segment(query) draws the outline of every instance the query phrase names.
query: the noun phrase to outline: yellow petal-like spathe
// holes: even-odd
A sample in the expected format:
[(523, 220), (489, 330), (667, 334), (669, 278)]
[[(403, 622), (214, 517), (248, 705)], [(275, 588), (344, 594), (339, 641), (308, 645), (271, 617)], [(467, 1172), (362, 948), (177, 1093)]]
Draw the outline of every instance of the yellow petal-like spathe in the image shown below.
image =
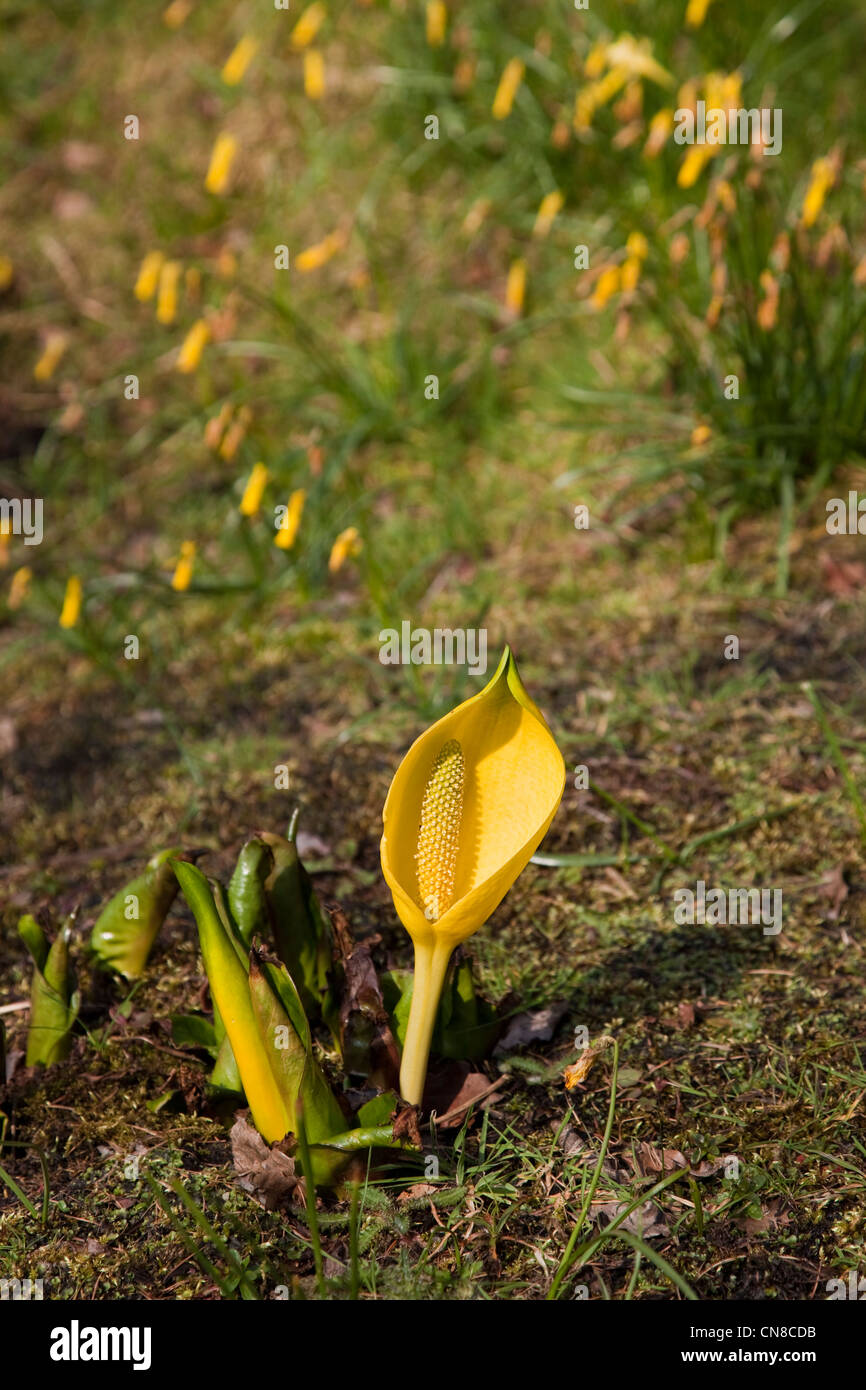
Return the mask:
[[(498, 669), (487, 686), (427, 729), (410, 748), (394, 777), (383, 811), (384, 831), (381, 843), (382, 868), (400, 918), (416, 945), (456, 945), (481, 927), (505, 895), (543, 839), (561, 799), (565, 781), (565, 763), (540, 712), (523, 687), (514, 658), (506, 646)], [(424, 796), (435, 762), (443, 747), (452, 740), (459, 744), (464, 758), (463, 802), (451, 904), (435, 922), (425, 915), (416, 857)]]

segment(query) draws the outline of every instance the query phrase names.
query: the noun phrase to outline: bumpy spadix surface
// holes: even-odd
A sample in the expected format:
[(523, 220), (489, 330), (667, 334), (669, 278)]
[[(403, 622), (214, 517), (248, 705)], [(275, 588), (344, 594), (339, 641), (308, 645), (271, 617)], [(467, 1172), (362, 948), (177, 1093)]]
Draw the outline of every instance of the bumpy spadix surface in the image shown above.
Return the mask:
[(454, 897), (455, 873), (463, 808), (464, 768), (463, 752), (458, 742), (451, 738), (442, 748), (436, 757), (423, 796), (416, 854), (417, 876), (420, 904), (428, 920), (435, 922), (450, 906)]
[[(540, 844), (560, 801), (565, 781), (564, 761), (539, 710), (524, 689), (512, 653), (506, 648), (496, 673), (486, 687), (429, 728), (410, 748), (393, 779), (383, 813), (382, 866), (400, 919), (416, 943), (435, 940), (457, 944), (482, 926)], [(458, 826), (456, 809), (457, 759), (454, 744), (462, 754), (462, 808)], [(438, 914), (432, 918), (429, 907), (434, 893), (439, 892)], [(458, 847), (452, 857), (449, 846), (456, 831)], [(426, 829), (425, 815), (436, 831)]]

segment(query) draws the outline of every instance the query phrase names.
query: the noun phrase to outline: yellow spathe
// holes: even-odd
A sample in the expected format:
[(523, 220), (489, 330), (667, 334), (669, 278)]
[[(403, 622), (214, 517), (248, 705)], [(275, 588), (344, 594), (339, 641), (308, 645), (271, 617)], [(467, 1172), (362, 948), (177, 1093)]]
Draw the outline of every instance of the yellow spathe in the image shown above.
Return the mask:
[[(384, 831), (380, 848), (382, 868), (399, 917), (415, 945), (415, 978), (401, 1074), (401, 1093), (411, 1104), (420, 1104), (439, 999), (453, 948), (483, 926), (541, 843), (559, 804), (565, 784), (565, 764), (543, 717), (523, 687), (514, 657), (507, 645), (496, 672), (485, 688), (435, 723), (413, 743), (395, 774), (383, 810)], [(438, 818), (440, 834), (431, 833), (431, 817)], [(443, 862), (437, 869), (437, 846)]]

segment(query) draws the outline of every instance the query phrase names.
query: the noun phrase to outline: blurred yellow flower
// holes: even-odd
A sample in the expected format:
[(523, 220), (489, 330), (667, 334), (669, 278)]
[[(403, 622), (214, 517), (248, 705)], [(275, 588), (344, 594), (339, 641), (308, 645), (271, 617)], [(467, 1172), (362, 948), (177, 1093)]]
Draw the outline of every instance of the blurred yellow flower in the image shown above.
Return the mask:
[(72, 628), (77, 624), (81, 612), (83, 593), (81, 581), (78, 576), (72, 575), (67, 581), (61, 613), (59, 619), (59, 625), (66, 630)]
[(5, 567), (9, 561), (9, 557), (8, 553), (12, 534), (11, 524), (8, 520), (0, 521), (0, 567)]
[(703, 24), (707, 11), (712, 0), (688, 0), (685, 21), (687, 25), (694, 28), (698, 28)]
[(162, 264), (159, 274), (156, 314), (157, 321), (164, 325), (169, 325), (174, 321), (177, 310), (177, 296), (181, 265), (179, 261), (167, 261)]
[(779, 294), (778, 282), (769, 270), (763, 270), (760, 276), (760, 283), (765, 295), (764, 299), (758, 307), (757, 316), (758, 323), (763, 331), (770, 331), (775, 326), (777, 318)]
[(289, 550), (294, 544), (302, 517), (306, 496), (306, 489), (295, 489), (289, 499), (286, 514), (277, 528), (274, 544), (279, 548)]
[(163, 22), (168, 28), (176, 29), (182, 26), (192, 10), (191, 0), (172, 0), (163, 13)]
[(293, 47), (297, 50), (307, 47), (314, 39), (326, 17), (326, 11), (325, 6), (317, 1), (304, 10), (293, 29), (290, 38)]
[(512, 262), (508, 272), (505, 294), (505, 305), (508, 313), (516, 317), (521, 313), (523, 307), (525, 295), (527, 267), (524, 258), (519, 258)]
[(9, 610), (15, 610), (21, 605), (28, 594), (32, 577), (32, 571), (28, 566), (17, 568), (13, 575), (10, 586), (8, 601)]
[(186, 591), (190, 584), (193, 571), (193, 564), (196, 551), (196, 545), (194, 541), (187, 540), (182, 542), (179, 555), (171, 582), (171, 587), (178, 592)]
[(248, 35), (241, 38), (227, 59), (222, 69), (221, 77), (228, 86), (237, 86), (242, 80), (259, 47), (258, 41)]
[(636, 40), (632, 35), (625, 33), (606, 47), (605, 60), (608, 66), (624, 71), (626, 77), (645, 77), (663, 86), (672, 86), (674, 80), (671, 74), (655, 60), (652, 54), (652, 42), (647, 38)]
[(699, 424), (693, 429), (690, 439), (692, 446), (697, 447), (701, 447), (709, 442), (712, 437), (712, 430), (707, 424)]
[(619, 292), (621, 274), (619, 266), (609, 266), (603, 269), (596, 282), (591, 301), (593, 308), (597, 310), (603, 309), (613, 295)]
[(177, 362), (177, 370), (185, 374), (193, 373), (199, 365), (203, 351), (211, 336), (209, 324), (204, 320), (200, 318), (190, 328), (181, 347)]
[(443, 0), (427, 0), (426, 11), (426, 39), (430, 46), (441, 46), (445, 40), (447, 24), (447, 8)]
[(69, 343), (68, 334), (59, 330), (53, 330), (46, 337), (41, 355), (34, 366), (33, 373), (34, 377), (37, 381), (44, 382), (50, 380), (65, 353)]
[(223, 194), (228, 187), (232, 166), (237, 154), (238, 146), (236, 139), (230, 134), (223, 132), (217, 138), (213, 148), (205, 181), (206, 191), (218, 195)]
[(464, 56), (458, 60), (454, 70), (453, 81), (455, 91), (462, 94), (470, 90), (474, 82), (476, 69), (474, 58)]
[(226, 432), (219, 450), (220, 457), (227, 462), (231, 462), (245, 436), (253, 415), (248, 407), (242, 407), (239, 411), (237, 416)]
[(650, 121), (648, 135), (643, 150), (644, 155), (649, 158), (656, 158), (673, 131), (675, 122), (674, 111), (669, 108), (663, 108), (654, 114)]
[(642, 232), (634, 230), (630, 233), (626, 243), (626, 253), (628, 257), (633, 257), (643, 261), (649, 255), (649, 245), (646, 237)]
[(161, 251), (153, 251), (146, 254), (140, 266), (134, 289), (134, 295), (141, 302), (145, 302), (153, 298), (157, 288), (160, 273), (165, 257)]
[(14, 276), (14, 266), (12, 261), (8, 256), (0, 254), (0, 293), (4, 292), (11, 284)]
[(343, 530), (334, 541), (329, 558), (328, 568), (331, 573), (336, 573), (341, 569), (347, 558), (359, 554), (362, 548), (362, 542), (356, 527), (352, 526)]
[(669, 245), (669, 254), (672, 264), (676, 265), (680, 264), (687, 258), (690, 248), (690, 241), (688, 236), (685, 232), (679, 231), (672, 236)]
[(515, 57), (509, 60), (502, 73), (491, 108), (494, 119), (503, 120), (507, 118), (511, 110), (517, 92), (523, 79), (525, 71), (525, 64), (519, 59)]
[(543, 238), (547, 236), (554, 221), (564, 204), (564, 195), (558, 190), (553, 190), (545, 195), (540, 204), (536, 217), (533, 229), (533, 236), (537, 238)]
[(344, 233), (336, 231), (325, 237), (322, 241), (307, 248), (296, 257), (295, 264), (296, 270), (302, 273), (306, 273), (318, 269), (328, 262), (343, 246), (345, 241)]
[(472, 205), (464, 218), (462, 225), (462, 231), (466, 234), (472, 236), (477, 232), (490, 213), (492, 206), (490, 198), (479, 198)]
[(269, 476), (268, 468), (261, 462), (257, 462), (253, 468), (244, 490), (239, 506), (240, 514), (247, 517), (253, 517), (258, 513)]
[(601, 42), (594, 45), (587, 56), (584, 65), (584, 75), (591, 80), (599, 78), (605, 69), (606, 63), (607, 42)]
[(711, 159), (716, 147), (704, 145), (705, 146), (692, 146), (687, 152), (678, 172), (677, 181), (678, 186), (684, 189), (692, 187), (696, 182), (708, 161)]
[(233, 408), (229, 403), (224, 403), (217, 415), (210, 418), (205, 425), (204, 440), (206, 446), (214, 450), (218, 448), (232, 416)]
[(802, 226), (808, 228), (814, 225), (823, 206), (827, 193), (835, 182), (835, 170), (831, 160), (821, 157), (813, 163), (809, 185), (805, 196), (800, 220)]
[(319, 50), (309, 49), (304, 53), (303, 75), (305, 95), (312, 100), (319, 100), (323, 97), (325, 90), (325, 72), (323, 56)]

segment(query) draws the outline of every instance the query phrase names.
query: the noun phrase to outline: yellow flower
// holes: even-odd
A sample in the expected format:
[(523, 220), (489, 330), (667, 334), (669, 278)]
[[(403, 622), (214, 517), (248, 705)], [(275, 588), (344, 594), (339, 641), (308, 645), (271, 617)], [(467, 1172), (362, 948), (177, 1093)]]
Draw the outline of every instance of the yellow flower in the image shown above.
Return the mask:
[(641, 260), (645, 260), (649, 253), (649, 247), (647, 239), (645, 235), (638, 231), (633, 231), (627, 239), (626, 246), (626, 252), (627, 256)]
[(240, 514), (247, 517), (254, 517), (259, 510), (264, 492), (269, 476), (268, 470), (263, 463), (257, 462), (254, 466), (246, 485), (239, 506)]
[(182, 26), (192, 10), (191, 0), (172, 0), (163, 13), (163, 21), (166, 26), (172, 29), (176, 29)]
[(15, 570), (11, 581), (8, 600), (8, 606), (10, 610), (16, 610), (21, 605), (28, 594), (32, 577), (32, 570), (25, 565)]
[(245, 436), (252, 418), (252, 413), (249, 408), (245, 406), (240, 409), (235, 420), (227, 430), (219, 448), (220, 457), (228, 462), (232, 461)]
[(663, 108), (654, 114), (650, 121), (649, 132), (643, 150), (644, 155), (648, 158), (653, 158), (657, 156), (673, 131), (675, 121), (673, 109)]
[(590, 51), (584, 63), (584, 75), (591, 80), (599, 78), (605, 69), (607, 45), (604, 41), (596, 44)]
[(323, 56), (318, 50), (310, 49), (304, 53), (304, 60), (303, 73), (305, 94), (312, 100), (319, 100), (323, 97), (325, 89), (325, 73)]
[(196, 551), (195, 542), (188, 540), (181, 543), (180, 553), (171, 582), (171, 587), (177, 591), (182, 592), (187, 590), (191, 581), (193, 569), (193, 563)]
[(177, 362), (177, 370), (186, 374), (195, 371), (200, 362), (203, 351), (210, 338), (210, 329), (205, 319), (199, 319), (190, 328), (181, 347)]
[(533, 229), (533, 236), (537, 238), (544, 238), (548, 234), (553, 222), (564, 204), (563, 194), (558, 190), (553, 190), (544, 196), (538, 210)]
[(69, 340), (67, 334), (57, 329), (49, 333), (45, 341), (42, 353), (34, 366), (33, 373), (34, 377), (37, 381), (44, 382), (50, 380), (61, 360), (68, 346)]
[(698, 28), (703, 24), (707, 11), (712, 0), (688, 0), (685, 21), (687, 25), (694, 28)]
[(608, 266), (599, 275), (591, 300), (593, 308), (597, 310), (603, 309), (611, 297), (620, 290), (621, 272), (619, 266)]
[(294, 544), (300, 524), (307, 492), (303, 489), (296, 489), (290, 496), (286, 514), (277, 529), (274, 544), (278, 547), (285, 550), (291, 549)]
[(541, 843), (559, 804), (565, 784), (565, 763), (540, 712), (523, 687), (514, 659), (508, 646), (489, 685), (428, 728), (411, 746), (396, 772), (384, 806), (381, 864), (398, 916), (415, 944), (415, 979), (401, 1074), (401, 1093), (412, 1104), (421, 1102), (431, 1037), (442, 987), (453, 948), (483, 926)]
[(250, 36), (243, 36), (230, 54), (222, 69), (222, 79), (228, 86), (236, 86), (241, 82), (258, 49), (258, 41)]
[(760, 284), (766, 296), (757, 309), (757, 321), (763, 331), (771, 331), (776, 324), (778, 308), (779, 292), (778, 282), (769, 270), (763, 270), (760, 276)]
[(134, 288), (135, 297), (141, 302), (146, 302), (153, 298), (156, 291), (160, 273), (164, 260), (164, 254), (159, 251), (153, 251), (146, 254), (141, 264)]
[(6, 255), (0, 254), (0, 293), (4, 292), (11, 284), (14, 277), (14, 266), (12, 260)]
[(0, 566), (4, 567), (8, 564), (9, 558), (9, 549), (12, 533), (11, 524), (7, 519), (0, 523)]
[(505, 295), (505, 303), (507, 312), (516, 317), (521, 313), (523, 307), (525, 295), (527, 266), (524, 259), (518, 258), (509, 266)]
[(347, 558), (357, 555), (362, 550), (362, 542), (356, 527), (352, 526), (343, 530), (337, 537), (333, 544), (329, 558), (328, 569), (332, 573), (339, 571)]
[(74, 575), (68, 579), (65, 591), (63, 604), (58, 624), (65, 629), (71, 629), (76, 625), (79, 619), (82, 605), (83, 591), (81, 581), (78, 576)]
[(687, 152), (678, 172), (677, 180), (678, 186), (685, 189), (693, 186), (699, 177), (705, 165), (712, 157), (716, 147), (706, 145), (704, 146), (692, 146)]
[(174, 321), (177, 310), (177, 302), (178, 286), (181, 269), (181, 264), (177, 261), (167, 261), (162, 265), (159, 275), (156, 314), (158, 322), (165, 325), (169, 325)]
[(218, 449), (230, 422), (233, 410), (232, 405), (227, 402), (221, 406), (217, 415), (212, 417), (207, 421), (204, 432), (204, 442), (207, 447), (214, 450)]
[(801, 225), (808, 228), (814, 224), (823, 206), (827, 193), (835, 181), (835, 171), (832, 162), (825, 158), (820, 158), (813, 163), (810, 181), (804, 200), (801, 216)]
[(429, 46), (441, 46), (445, 40), (447, 24), (447, 9), (442, 0), (427, 0), (426, 11), (426, 38)]
[(690, 440), (692, 446), (699, 448), (708, 443), (712, 436), (712, 430), (707, 424), (699, 424), (693, 429)]
[(223, 132), (217, 138), (213, 148), (205, 181), (206, 191), (218, 195), (223, 194), (228, 187), (232, 166), (237, 154), (238, 146), (236, 139), (230, 134)]
[(293, 29), (290, 38), (293, 47), (298, 50), (305, 48), (313, 41), (326, 17), (326, 10), (324, 5), (317, 2), (310, 5), (304, 10)]
[(510, 113), (516, 93), (523, 79), (525, 71), (525, 64), (516, 57), (509, 60), (502, 73), (494, 98), (492, 106), (492, 114), (495, 120), (504, 120)]
[(674, 78), (652, 56), (652, 45), (649, 39), (636, 40), (631, 34), (623, 34), (614, 42), (608, 45), (605, 54), (606, 61), (609, 66), (622, 69), (628, 78), (645, 77), (663, 86), (672, 86)]
[(296, 257), (295, 264), (296, 270), (302, 273), (306, 273), (318, 269), (329, 261), (344, 245), (345, 237), (342, 232), (337, 231), (330, 234), (320, 242), (307, 248)]

